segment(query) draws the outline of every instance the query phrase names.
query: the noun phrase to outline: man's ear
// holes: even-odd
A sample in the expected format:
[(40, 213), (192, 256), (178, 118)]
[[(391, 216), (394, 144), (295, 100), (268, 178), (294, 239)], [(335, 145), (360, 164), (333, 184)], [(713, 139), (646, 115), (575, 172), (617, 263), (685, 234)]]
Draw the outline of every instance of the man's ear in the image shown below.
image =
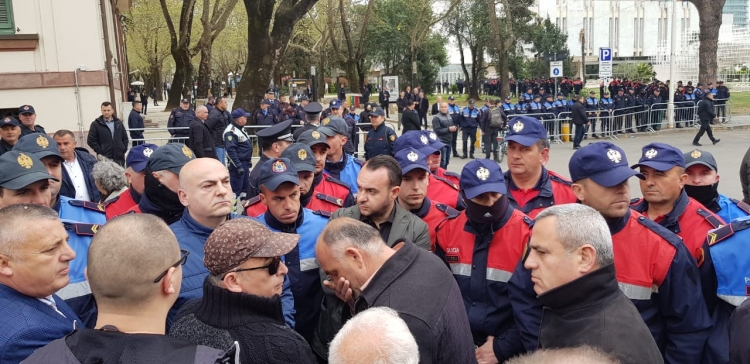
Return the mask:
[(580, 273), (586, 274), (590, 272), (599, 268), (597, 261), (597, 253), (595, 248), (588, 244), (586, 244), (579, 248), (580, 252)]
[(10, 277), (13, 275), (13, 271), (11, 266), (9, 257), (6, 256), (2, 254), (0, 254), (0, 276)]
[(166, 295), (171, 295), (175, 294), (179, 292), (179, 288), (181, 285), (181, 279), (177, 277), (175, 273), (177, 268), (173, 267), (170, 267), (167, 272), (166, 276), (161, 280), (162, 292)]
[(184, 189), (180, 188), (178, 191), (178, 197), (182, 205), (187, 207), (189, 204), (188, 197)]

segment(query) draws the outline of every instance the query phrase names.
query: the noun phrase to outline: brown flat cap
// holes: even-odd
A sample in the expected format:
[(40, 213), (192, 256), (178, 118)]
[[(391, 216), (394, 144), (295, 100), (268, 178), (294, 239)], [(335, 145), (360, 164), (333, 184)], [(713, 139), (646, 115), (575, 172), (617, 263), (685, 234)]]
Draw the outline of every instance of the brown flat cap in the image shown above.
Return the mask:
[(252, 219), (246, 218), (236, 218), (223, 223), (213, 231), (206, 241), (204, 248), (204, 265), (212, 275), (225, 273), (237, 267), (250, 258), (254, 257), (265, 258), (276, 257), (284, 255), (291, 251), (298, 243), (300, 235), (293, 234), (273, 232), (264, 225)]

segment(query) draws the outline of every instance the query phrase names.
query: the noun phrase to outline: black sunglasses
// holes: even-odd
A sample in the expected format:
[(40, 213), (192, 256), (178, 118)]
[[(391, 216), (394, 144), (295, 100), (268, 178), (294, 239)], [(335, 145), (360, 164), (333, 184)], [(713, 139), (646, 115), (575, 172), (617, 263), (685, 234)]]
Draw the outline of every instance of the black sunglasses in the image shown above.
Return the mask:
[(274, 257), (271, 262), (267, 265), (258, 267), (246, 268), (239, 268), (231, 270), (222, 276), (222, 281), (229, 273), (236, 272), (249, 271), (263, 269), (268, 269), (269, 275), (275, 275), (278, 271), (279, 266), (281, 262), (281, 257)]
[(175, 263), (169, 267), (158, 276), (158, 277), (152, 282), (157, 283), (162, 280), (167, 273), (170, 268), (175, 268), (179, 266), (179, 265), (183, 265), (185, 264), (190, 252), (186, 250), (180, 250), (181, 252), (181, 258)]

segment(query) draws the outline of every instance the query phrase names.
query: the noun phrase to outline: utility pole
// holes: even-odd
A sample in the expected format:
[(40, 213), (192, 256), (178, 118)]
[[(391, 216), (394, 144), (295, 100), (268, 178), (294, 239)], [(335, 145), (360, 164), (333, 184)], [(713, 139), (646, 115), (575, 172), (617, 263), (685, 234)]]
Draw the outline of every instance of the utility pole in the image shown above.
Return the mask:
[(668, 128), (675, 128), (675, 112), (674, 95), (676, 87), (675, 74), (676, 48), (676, 22), (677, 18), (676, 13), (676, 0), (672, 0), (672, 9), (671, 32), (670, 59), (670, 69), (669, 73), (670, 81), (668, 99)]

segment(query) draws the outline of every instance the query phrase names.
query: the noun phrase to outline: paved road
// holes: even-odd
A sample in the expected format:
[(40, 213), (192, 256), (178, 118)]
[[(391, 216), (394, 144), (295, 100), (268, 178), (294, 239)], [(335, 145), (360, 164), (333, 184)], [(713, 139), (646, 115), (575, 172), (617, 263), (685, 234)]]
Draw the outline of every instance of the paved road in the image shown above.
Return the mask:
[[(712, 153), (718, 161), (720, 178), (719, 191), (727, 196), (742, 199), (742, 192), (739, 177), (739, 165), (750, 144), (750, 130), (737, 130), (735, 131), (718, 131), (714, 133), (715, 137), (720, 138), (721, 142), (716, 145), (712, 145), (706, 136), (703, 137), (701, 149)], [(640, 134), (633, 138), (625, 137), (613, 142), (625, 151), (629, 164), (636, 164), (641, 154), (641, 147), (651, 142), (663, 142), (679, 148), (684, 152), (693, 150), (692, 139), (697, 129), (691, 129), (687, 131), (667, 131), (657, 135), (653, 134), (648, 135)], [(552, 144), (550, 151), (550, 160), (547, 167), (569, 178), (568, 162), (574, 151), (571, 143), (560, 144)], [(448, 170), (458, 173), (470, 159), (463, 159), (451, 158)], [(633, 177), (630, 181), (632, 197), (641, 197), (638, 179)], [(501, 165), (504, 171), (508, 168), (505, 160)], [(582, 142), (584, 146), (591, 140)]]

